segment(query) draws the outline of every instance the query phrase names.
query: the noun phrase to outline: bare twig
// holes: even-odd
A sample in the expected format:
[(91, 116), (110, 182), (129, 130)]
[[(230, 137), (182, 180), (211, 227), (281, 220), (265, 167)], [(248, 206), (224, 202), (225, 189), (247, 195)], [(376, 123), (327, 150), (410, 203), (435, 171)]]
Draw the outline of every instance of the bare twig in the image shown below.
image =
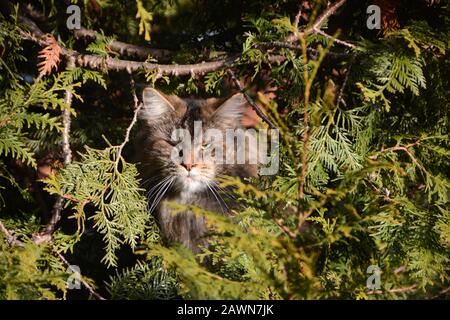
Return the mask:
[(291, 229), (284, 224), (282, 219), (275, 219), (276, 224), (280, 227), (280, 229), (286, 233), (290, 238), (295, 239), (297, 236), (297, 232), (292, 231)]
[(347, 85), (351, 70), (355, 57), (354, 55), (353, 55), (348, 67), (344, 82), (343, 83), (341, 89), (340, 89), (336, 104), (337, 107), (339, 107), (341, 103), (343, 103), (345, 107), (346, 105), (344, 98), (343, 99), (345, 89)]
[[(71, 114), (70, 110), (72, 103), (73, 98), (73, 94), (71, 90), (66, 90), (64, 100), (66, 107), (63, 112), (62, 120), (63, 124), (63, 136), (62, 134), (63, 142), (63, 154), (64, 164), (67, 165), (71, 163), (72, 159), (72, 152), (70, 146), (70, 140), (71, 118)], [(73, 58), (69, 56), (67, 63), (67, 69), (72, 69), (76, 66)]]
[(125, 138), (122, 144), (120, 145), (116, 155), (116, 162), (115, 166), (116, 170), (118, 170), (119, 164), (122, 156), (121, 155), (124, 148), (127, 143), (129, 142), (130, 136), (131, 131), (137, 121), (138, 115), (144, 104), (140, 103), (139, 104), (139, 99), (137, 97), (135, 89), (135, 83), (133, 78), (131, 78), (131, 89), (134, 101), (134, 113), (133, 118), (131, 122), (126, 131), (126, 133)]
[[(70, 90), (66, 90), (65, 93), (64, 100), (66, 107), (63, 111), (62, 118), (63, 125), (62, 142), (62, 146), (63, 162), (66, 166), (71, 163), (72, 159), (72, 152), (70, 146), (70, 137), (71, 117), (71, 113), (70, 109), (72, 104), (73, 94)], [(43, 232), (33, 235), (33, 241), (38, 244), (45, 242), (50, 242), (57, 225), (61, 218), (61, 213), (63, 209), (64, 205), (64, 198), (59, 195), (53, 207), (51, 217)], [(67, 60), (67, 70), (75, 67), (74, 60), (71, 56)]]
[(321, 35), (326, 37), (327, 38), (332, 40), (336, 43), (340, 44), (352, 49), (356, 48), (356, 46), (350, 43), (339, 39), (330, 35), (319, 29), (317, 30), (315, 30), (315, 32)]
[(400, 293), (411, 292), (415, 291), (418, 286), (417, 284), (413, 284), (413, 285), (406, 287), (399, 288), (395, 288), (383, 291), (384, 290), (373, 290), (366, 293), (370, 295), (389, 293)]
[[(312, 79), (310, 79), (309, 71), (305, 67), (304, 74), (305, 85), (304, 96), (304, 100), (303, 123), (303, 145), (301, 172), (299, 178), (299, 198), (302, 199), (304, 198), (304, 189), (307, 169), (308, 163), (308, 153), (309, 131), (309, 114), (308, 109), (310, 101), (310, 96), (312, 84)], [(307, 66), (308, 61), (305, 38), (299, 37), (302, 47), (302, 52), (304, 63)], [(300, 218), (299, 221), (303, 221)]]
[(303, 6), (303, 2), (300, 2), (299, 7), (299, 9), (297, 15), (295, 17), (293, 25), (296, 30), (298, 29), (302, 13)]
[(227, 71), (232, 80), (241, 93), (242, 93), (247, 101), (252, 107), (259, 117), (267, 123), (271, 129), (277, 129), (277, 127), (265, 114), (257, 105), (250, 96), (246, 93), (245, 93), (244, 89), (239, 81), (236, 77), (234, 73), (231, 69), (228, 69)]
[(397, 275), (398, 275), (404, 272), (405, 270), (406, 272), (406, 267), (407, 266), (403, 265), (394, 270), (394, 274)]
[(344, 5), (347, 0), (338, 0), (333, 4), (329, 5), (326, 9), (316, 20), (313, 24), (303, 31), (299, 33), (298, 34), (298, 30), (294, 31), (295, 32), (285, 39), (289, 42), (293, 42), (297, 41), (298, 37), (299, 34), (303, 36), (304, 37), (312, 33), (315, 33), (317, 29), (319, 29), (327, 19), (331, 16), (336, 13), (336, 12), (340, 7)]
[(308, 124), (309, 120), (309, 116), (306, 105), (305, 107), (303, 122), (304, 127), (303, 140), (303, 141), (302, 164), (300, 176), (299, 196), (302, 200), (304, 196), (304, 189), (306, 174), (308, 163), (308, 153), (309, 131), (309, 126)]
[[(293, 43), (288, 42), (284, 41), (274, 41), (272, 42), (262, 42), (257, 44), (257, 47), (263, 49), (267, 49), (278, 48), (276, 49), (284, 48), (298, 51), (302, 51), (302, 47)], [(339, 59), (343, 58), (347, 58), (351, 56), (351, 54), (346, 52), (337, 52), (329, 51), (327, 54), (328, 57)], [(313, 48), (307, 48), (307, 51), (310, 57), (313, 58), (317, 57), (320, 54), (318, 50)]]
[[(80, 274), (75, 270), (71, 269), (71, 270), (79, 275), (80, 282), (82, 283), (84, 287), (88, 290), (90, 294), (100, 300), (106, 300), (106, 299), (96, 292), (83, 278), (81, 274)], [(63, 255), (55, 250), (53, 250), (53, 253), (68, 267), (72, 266), (71, 265), (65, 258)]]
[(410, 149), (416, 146), (420, 145), (421, 141), (420, 139), (415, 142), (408, 144), (404, 146), (397, 144), (393, 147), (387, 148), (385, 150), (384, 146), (378, 153), (374, 155), (369, 157), (372, 160), (377, 160), (380, 153), (384, 153), (402, 151), (406, 153), (411, 159), (411, 160), (421, 168), (423, 169), (423, 167), (414, 156), (411, 152)]
[(306, 31), (310, 33), (313, 32), (317, 30), (323, 25), (326, 20), (337, 12), (337, 10), (345, 4), (347, 0), (338, 0), (333, 4), (329, 5), (325, 11), (318, 17), (310, 29)]
[(448, 287), (444, 289), (437, 294), (438, 295), (433, 296), (433, 299), (436, 299), (444, 295), (445, 295), (450, 292), (450, 287)]
[[(146, 59), (150, 56), (160, 61), (170, 61), (170, 59), (173, 55), (172, 51), (165, 49), (160, 49), (144, 47), (131, 44), (115, 40), (109, 43), (109, 49), (122, 55), (126, 55), (131, 57), (135, 57), (143, 59)], [(79, 38), (95, 39), (99, 36), (94, 30), (90, 30), (83, 27), (77, 30), (74, 30), (74, 37)]]
[(348, 42), (341, 40), (335, 38), (321, 30), (320, 29), (321, 27), (328, 18), (336, 13), (338, 9), (344, 5), (347, 0), (338, 0), (333, 4), (329, 5), (321, 15), (317, 18), (313, 24), (301, 32), (298, 31), (298, 24), (296, 27), (297, 20), (294, 22), (295, 30), (291, 35), (286, 38), (286, 42), (293, 42), (297, 41), (299, 37), (305, 37), (313, 33), (320, 34), (328, 38), (333, 39), (337, 43), (346, 46), (350, 48), (356, 48), (356, 46)]
[(10, 247), (23, 245), (22, 244), (19, 240), (16, 239), (16, 238), (4, 225), (0, 220), (0, 231), (5, 235), (7, 242)]

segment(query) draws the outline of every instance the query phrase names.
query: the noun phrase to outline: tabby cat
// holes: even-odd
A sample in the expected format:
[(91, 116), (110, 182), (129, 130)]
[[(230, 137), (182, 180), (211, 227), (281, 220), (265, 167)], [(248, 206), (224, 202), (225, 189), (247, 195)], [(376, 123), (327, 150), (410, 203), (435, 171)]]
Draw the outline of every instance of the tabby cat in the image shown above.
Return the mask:
[[(152, 88), (146, 88), (143, 92), (143, 106), (139, 114), (139, 130), (135, 144), (138, 167), (144, 184), (148, 189), (149, 209), (157, 218), (163, 237), (166, 241), (181, 243), (195, 252), (199, 252), (201, 246), (207, 245), (206, 233), (207, 229), (204, 217), (196, 217), (191, 211), (175, 214), (166, 206), (167, 201), (173, 201), (181, 204), (194, 205), (216, 213), (228, 214), (230, 209), (236, 205), (231, 197), (224, 195), (218, 184), (217, 178), (224, 175), (244, 178), (257, 175), (257, 166), (252, 164), (229, 164), (219, 163), (207, 157), (195, 157), (196, 154), (201, 154), (208, 149), (219, 147), (215, 141), (208, 140), (208, 130), (213, 129), (222, 132), (243, 128), (242, 121), (246, 108), (245, 99), (240, 92), (223, 101), (218, 99), (182, 99), (176, 96), (168, 96)], [(186, 150), (183, 143), (174, 134), (178, 129), (189, 133), (193, 146)], [(233, 156), (237, 150), (235, 146), (229, 147), (223, 142), (223, 153)], [(201, 121), (201, 134), (195, 133), (194, 126)], [(174, 155), (178, 155), (180, 160), (174, 161)]]

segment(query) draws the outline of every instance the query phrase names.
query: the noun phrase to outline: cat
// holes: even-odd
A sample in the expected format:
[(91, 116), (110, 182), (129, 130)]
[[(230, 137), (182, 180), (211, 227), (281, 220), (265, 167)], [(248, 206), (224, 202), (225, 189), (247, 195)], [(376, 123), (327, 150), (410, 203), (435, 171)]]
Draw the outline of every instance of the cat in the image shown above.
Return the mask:
[[(222, 147), (224, 155), (236, 157), (237, 147), (227, 147), (226, 143), (208, 140), (208, 131), (224, 133), (228, 130), (243, 129), (242, 120), (247, 107), (245, 99), (242, 93), (235, 94), (224, 101), (220, 99), (182, 99), (174, 95), (169, 96), (153, 88), (145, 88), (142, 95), (143, 105), (138, 115), (139, 127), (135, 145), (137, 149), (136, 162), (144, 185), (148, 187), (149, 211), (156, 216), (163, 239), (168, 242), (177, 242), (189, 248), (196, 253), (200, 252), (202, 246), (208, 246), (205, 217), (197, 217), (190, 211), (173, 214), (166, 201), (172, 201), (180, 204), (197, 206), (209, 211), (229, 215), (230, 209), (238, 205), (231, 196), (224, 195), (216, 178), (224, 175), (243, 178), (256, 176), (258, 169), (256, 164), (225, 164), (208, 157), (200, 157), (208, 148), (212, 154), (217, 147)], [(190, 137), (185, 137), (181, 140), (174, 135), (176, 131), (189, 133)], [(195, 128), (195, 124), (201, 122), (201, 135)], [(189, 149), (185, 147), (186, 140), (193, 143)], [(247, 154), (255, 151), (248, 149)]]

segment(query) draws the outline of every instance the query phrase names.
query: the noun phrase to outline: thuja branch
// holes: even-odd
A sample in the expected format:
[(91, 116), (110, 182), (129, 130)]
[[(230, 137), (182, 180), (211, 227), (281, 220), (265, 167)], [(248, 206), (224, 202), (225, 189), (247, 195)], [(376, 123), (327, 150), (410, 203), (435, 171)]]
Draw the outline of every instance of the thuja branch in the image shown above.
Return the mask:
[[(312, 71), (308, 68), (304, 68), (303, 73), (303, 77), (305, 85), (303, 107), (303, 148), (301, 164), (301, 171), (298, 180), (299, 185), (298, 194), (300, 199), (304, 199), (304, 192), (308, 163), (308, 145), (310, 136), (309, 119), (309, 111), (312, 86), (319, 70), (319, 68), (328, 52), (329, 48), (333, 45), (333, 41), (329, 44), (327, 48), (319, 50), (319, 58), (315, 61), (310, 61), (308, 58), (308, 54), (306, 38), (302, 34), (298, 34), (298, 39), (302, 48), (302, 57), (304, 65), (312, 64)], [(299, 229), (306, 216), (300, 210), (299, 219)]]
[[(62, 54), (68, 58), (74, 58), (74, 62), (78, 66), (101, 71), (125, 71), (129, 73), (142, 71), (146, 72), (156, 70), (158, 76), (167, 75), (171, 76), (196, 75), (202, 75), (220, 69), (231, 67), (241, 54), (232, 54), (224, 58), (214, 61), (204, 62), (193, 64), (160, 64), (137, 61), (108, 58), (87, 54), (83, 54), (74, 50), (70, 50), (62, 46)], [(118, 41), (113, 41), (110, 45), (110, 49), (118, 52), (147, 58), (149, 54), (158, 58), (166, 58), (170, 54), (169, 50), (146, 48)], [(48, 45), (44, 38), (44, 34), (34, 21), (24, 16), (19, 16), (19, 20), (28, 28), (29, 32), (22, 32), (22, 37), (26, 40), (32, 41), (43, 47)], [(84, 29), (75, 32), (77, 36), (92, 37), (96, 36), (95, 31)], [(345, 57), (345, 53), (330, 53), (334, 57)], [(281, 42), (272, 44), (275, 47), (281, 47)], [(315, 49), (309, 49), (311, 54), (316, 54)], [(261, 45), (267, 48), (270, 44), (266, 44)], [(318, 18), (319, 22), (324, 18)], [(334, 13), (336, 9), (329, 12)], [(285, 47), (290, 47), (286, 43)]]
[[(139, 46), (115, 40), (108, 43), (109, 49), (122, 55), (126, 55), (132, 57), (141, 58), (145, 60), (150, 56), (157, 59), (159, 61), (167, 61), (173, 56), (173, 52), (167, 49), (151, 48)], [(48, 17), (41, 11), (37, 9), (31, 4), (22, 4), (19, 10), (34, 20), (43, 22), (47, 20)], [(82, 28), (73, 30), (73, 33), (76, 39), (84, 38), (90, 40), (95, 40), (99, 35), (96, 31), (88, 29), (81, 27)]]
[[(125, 71), (131, 73), (142, 71), (146, 72), (156, 70), (157, 74), (161, 76), (163, 75), (176, 76), (204, 74), (223, 68), (231, 67), (240, 55), (236, 54), (223, 59), (209, 62), (204, 62), (193, 64), (160, 64), (136, 61), (115, 59), (108, 57), (108, 58), (87, 54), (82, 54), (76, 51), (61, 46), (62, 51), (62, 55), (69, 59), (73, 59), (76, 66), (84, 67), (90, 69), (103, 71), (107, 70), (112, 71)], [(48, 44), (44, 38), (44, 34), (34, 22), (26, 17), (20, 16), (20, 21), (27, 26), (29, 32), (22, 32), (21, 35), (23, 39), (35, 42), (41, 46), (47, 46)]]
[[(14, 233), (7, 229), (4, 225), (2, 221), (0, 221), (0, 231), (5, 235), (7, 243), (8, 243), (9, 247), (17, 247), (24, 246), (23, 242), (19, 240), (13, 235)], [(74, 272), (78, 274), (81, 283), (89, 292), (93, 296), (100, 300), (105, 300), (105, 298), (103, 297), (94, 290), (91, 285), (84, 280), (81, 274), (74, 270)], [(60, 252), (58, 252), (52, 244), (52, 250), (53, 254), (59, 258), (67, 267), (70, 267), (71, 265)]]

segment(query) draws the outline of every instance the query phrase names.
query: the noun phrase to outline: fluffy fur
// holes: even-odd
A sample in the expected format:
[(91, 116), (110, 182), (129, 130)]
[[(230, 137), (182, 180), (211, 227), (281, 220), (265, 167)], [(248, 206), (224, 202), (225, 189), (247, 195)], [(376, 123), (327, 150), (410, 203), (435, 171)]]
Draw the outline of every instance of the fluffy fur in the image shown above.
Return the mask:
[[(206, 245), (207, 241), (205, 236), (207, 231), (204, 217), (198, 218), (191, 212), (173, 214), (166, 205), (166, 201), (174, 201), (182, 204), (195, 205), (210, 211), (227, 214), (229, 209), (235, 205), (229, 197), (222, 195), (216, 178), (222, 175), (243, 177), (256, 176), (258, 166), (246, 164), (219, 164), (207, 159), (193, 161), (190, 156), (182, 153), (178, 141), (173, 141), (173, 131), (177, 129), (187, 129), (193, 136), (194, 128), (194, 121), (202, 121), (203, 132), (210, 128), (224, 132), (228, 129), (235, 129), (242, 128), (241, 120), (246, 109), (244, 96), (239, 93), (234, 95), (225, 101), (216, 99), (204, 100), (188, 99), (184, 100), (174, 96), (167, 96), (152, 88), (146, 88), (143, 93), (143, 101), (144, 105), (139, 115), (140, 127), (136, 142), (136, 159), (145, 187), (148, 188), (149, 210), (156, 216), (165, 240), (179, 242), (197, 252), (200, 245)], [(202, 140), (188, 154), (205, 152), (204, 147), (212, 148), (210, 141), (205, 141), (208, 137), (202, 133)], [(171, 154), (181, 154), (185, 160), (180, 163), (172, 160)], [(237, 148), (227, 148), (224, 144), (224, 152), (234, 157)]]

